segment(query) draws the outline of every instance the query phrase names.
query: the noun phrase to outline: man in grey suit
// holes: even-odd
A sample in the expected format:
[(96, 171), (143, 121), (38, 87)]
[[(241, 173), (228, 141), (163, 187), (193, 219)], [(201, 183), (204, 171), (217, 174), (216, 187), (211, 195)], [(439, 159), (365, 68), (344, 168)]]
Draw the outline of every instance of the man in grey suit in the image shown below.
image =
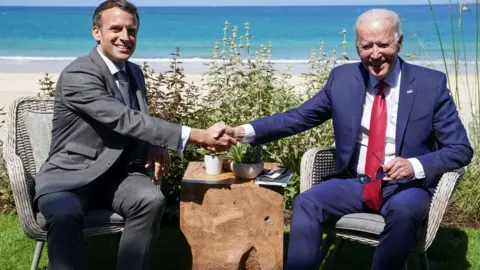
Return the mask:
[[(140, 68), (128, 60), (135, 50), (137, 32), (139, 25), (139, 17), (135, 6), (125, 0), (110, 0), (102, 3), (94, 10), (92, 34), (98, 45), (88, 55), (74, 60), (60, 75), (56, 89), (51, 147), (49, 156), (36, 176), (36, 189), (35, 202), (46, 219), (49, 262), (49, 269), (85, 269), (82, 230), (84, 223), (84, 213), (89, 208), (109, 208), (123, 216), (126, 220), (118, 254), (117, 269), (147, 269), (150, 261), (151, 248), (157, 234), (165, 205), (165, 197), (146, 174), (145, 169), (155, 162), (155, 178), (159, 178), (168, 165), (168, 153), (166, 149), (180, 151), (189, 143), (202, 145), (211, 150), (222, 150), (237, 142), (224, 134), (224, 125), (216, 125), (206, 130), (195, 129), (168, 122), (148, 115), (145, 93), (144, 77)], [(146, 157), (150, 149), (152, 159), (140, 165), (135, 161), (140, 157)]]

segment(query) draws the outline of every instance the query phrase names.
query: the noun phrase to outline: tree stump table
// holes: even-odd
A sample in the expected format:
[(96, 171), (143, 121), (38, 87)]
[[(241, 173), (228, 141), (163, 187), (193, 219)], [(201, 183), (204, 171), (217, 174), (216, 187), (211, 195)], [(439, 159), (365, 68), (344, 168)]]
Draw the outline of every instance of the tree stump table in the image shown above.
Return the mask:
[[(195, 269), (263, 269), (268, 270), (283, 269), (283, 248), (284, 208), (283, 189), (278, 187), (262, 186), (254, 184), (253, 180), (242, 181), (235, 178), (232, 172), (226, 172), (214, 176), (206, 174), (203, 162), (191, 162), (188, 166), (181, 184), (180, 223), (180, 228), (190, 249), (191, 260), (186, 268)], [(275, 167), (276, 163), (267, 163), (263, 166), (268, 169)]]

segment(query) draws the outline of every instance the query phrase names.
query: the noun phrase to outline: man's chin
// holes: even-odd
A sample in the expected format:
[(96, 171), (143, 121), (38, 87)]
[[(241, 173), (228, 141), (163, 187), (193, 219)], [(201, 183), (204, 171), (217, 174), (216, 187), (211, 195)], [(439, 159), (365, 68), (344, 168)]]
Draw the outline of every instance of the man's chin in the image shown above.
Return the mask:
[(383, 69), (379, 69), (371, 67), (370, 69), (369, 67), (369, 73), (378, 80), (381, 80), (385, 78), (386, 76), (387, 71)]
[(121, 62), (125, 62), (129, 59), (131, 55), (127, 54), (121, 54), (116, 56), (117, 61)]

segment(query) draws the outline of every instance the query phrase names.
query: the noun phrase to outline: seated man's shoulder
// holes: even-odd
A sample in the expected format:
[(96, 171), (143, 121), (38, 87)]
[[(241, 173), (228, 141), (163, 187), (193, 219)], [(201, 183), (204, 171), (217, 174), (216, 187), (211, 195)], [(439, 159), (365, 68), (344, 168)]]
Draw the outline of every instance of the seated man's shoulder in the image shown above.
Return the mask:
[(409, 64), (411, 71), (412, 75), (413, 74), (421, 75), (423, 77), (437, 79), (437, 80), (446, 75), (442, 72), (438, 70), (431, 68), (415, 64)]
[(339, 65), (333, 68), (331, 72), (334, 73), (349, 73), (358, 72), (361, 64), (360, 62), (356, 63), (347, 63)]
[(80, 73), (78, 72), (85, 73), (100, 73), (100, 69), (93, 61), (89, 56), (82, 56), (77, 58), (68, 65), (66, 66), (62, 72), (62, 75), (69, 74)]

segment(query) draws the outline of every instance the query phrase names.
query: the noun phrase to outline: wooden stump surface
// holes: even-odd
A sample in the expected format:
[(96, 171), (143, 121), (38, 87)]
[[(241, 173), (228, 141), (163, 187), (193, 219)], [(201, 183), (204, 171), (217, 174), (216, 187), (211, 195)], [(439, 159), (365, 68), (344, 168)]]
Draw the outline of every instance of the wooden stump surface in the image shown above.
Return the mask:
[[(190, 247), (192, 256), (191, 269), (283, 269), (283, 232), (284, 218), (283, 213), (284, 203), (282, 189), (259, 186), (250, 181), (237, 181), (230, 172), (215, 176), (210, 176), (205, 173), (202, 162), (191, 162), (188, 167), (182, 182), (180, 213), (180, 226), (183, 234)], [(266, 163), (265, 168), (273, 168), (277, 164), (271, 163)]]

